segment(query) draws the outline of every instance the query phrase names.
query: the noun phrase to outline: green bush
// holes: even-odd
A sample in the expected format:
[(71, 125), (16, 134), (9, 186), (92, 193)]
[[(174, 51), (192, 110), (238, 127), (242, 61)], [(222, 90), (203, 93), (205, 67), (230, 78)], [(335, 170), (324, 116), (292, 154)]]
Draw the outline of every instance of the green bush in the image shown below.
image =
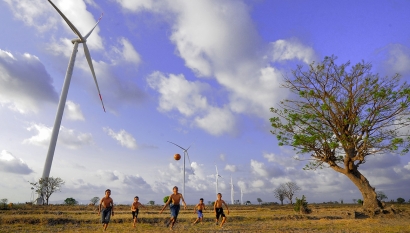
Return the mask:
[(297, 212), (301, 212), (301, 209), (303, 213), (308, 213), (310, 212), (307, 205), (306, 199), (304, 195), (303, 194), (301, 199), (298, 199), (296, 196), (296, 201), (294, 206), (294, 210)]
[(404, 203), (405, 201), (403, 198), (399, 197), (398, 199), (397, 197), (397, 202), (400, 204)]
[(358, 199), (357, 202), (358, 204), (363, 205), (363, 201), (360, 199)]

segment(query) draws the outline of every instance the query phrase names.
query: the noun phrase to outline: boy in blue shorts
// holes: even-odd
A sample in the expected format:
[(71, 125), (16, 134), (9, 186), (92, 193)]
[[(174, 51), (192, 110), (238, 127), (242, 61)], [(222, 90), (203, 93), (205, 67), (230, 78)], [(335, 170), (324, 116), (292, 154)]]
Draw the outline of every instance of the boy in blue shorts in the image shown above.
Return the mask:
[(194, 213), (197, 213), (198, 215), (197, 219), (196, 220), (193, 224), (193, 225), (197, 223), (199, 221), (200, 221), (202, 225), (203, 215), (203, 210), (205, 210), (205, 206), (203, 202), (203, 198), (200, 198), (200, 202), (194, 207)]
[[(167, 228), (171, 223), (170, 229), (172, 230), (178, 216), (180, 208), (180, 203), (181, 199), (183, 204), (184, 204), (184, 209), (186, 209), (186, 204), (184, 200), (183, 195), (180, 193), (178, 193), (178, 187), (176, 186), (173, 187), (173, 192), (169, 197), (168, 201), (165, 204), (160, 213), (161, 214), (168, 204), (170, 206), (171, 218), (169, 222), (167, 224)], [(172, 200), (172, 204), (171, 202)]]

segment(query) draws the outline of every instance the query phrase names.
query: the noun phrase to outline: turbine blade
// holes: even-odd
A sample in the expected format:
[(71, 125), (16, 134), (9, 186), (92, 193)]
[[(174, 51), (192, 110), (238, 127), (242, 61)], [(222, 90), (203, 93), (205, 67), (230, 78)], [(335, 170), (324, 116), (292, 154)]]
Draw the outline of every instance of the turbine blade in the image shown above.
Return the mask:
[(183, 150), (185, 151), (187, 150), (178, 145), (172, 142), (168, 141), (166, 141), (173, 144), (177, 146)]
[(95, 25), (84, 37), (85, 40), (89, 37), (95, 28), (98, 24), (102, 18), (103, 16), (103, 12)]
[(103, 102), (102, 98), (98, 84), (95, 73), (92, 62), (90, 54), (88, 47), (85, 42), (83, 43), (84, 51), (85, 55), (88, 63), (89, 65), (94, 79), (98, 92), (102, 105), (105, 113), (106, 111)]
[(83, 38), (81, 34), (76, 28), (68, 19), (57, 7), (51, 0), (48, 0), (50, 3), (57, 11), (62, 17), (64, 20), (72, 30), (81, 40), (82, 42), (83, 40)]
[(193, 174), (193, 172), (190, 160), (188, 153), (187, 151), (186, 154), (188, 158), (189, 163), (190, 165), (191, 171)]

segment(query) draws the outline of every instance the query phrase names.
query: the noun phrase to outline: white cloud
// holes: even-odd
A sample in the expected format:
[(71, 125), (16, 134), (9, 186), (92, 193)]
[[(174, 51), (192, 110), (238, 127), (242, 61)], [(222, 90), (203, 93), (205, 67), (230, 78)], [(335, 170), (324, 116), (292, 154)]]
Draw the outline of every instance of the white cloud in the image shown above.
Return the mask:
[(9, 152), (3, 149), (0, 153), (0, 171), (18, 174), (21, 174), (26, 175), (32, 173), (33, 171), (21, 158), (17, 158)]
[(237, 168), (237, 166), (235, 165), (231, 165), (227, 164), (225, 167), (225, 170), (232, 172), (236, 172)]
[(225, 133), (233, 132), (235, 129), (236, 121), (234, 115), (226, 108), (219, 108), (211, 107), (207, 110), (209, 111), (205, 116), (201, 117), (199, 116), (195, 118), (195, 124), (200, 128), (208, 132), (209, 134), (217, 136), (221, 135)]
[(127, 39), (122, 37), (118, 39), (119, 45), (117, 46), (113, 46), (110, 53), (111, 63), (115, 65), (121, 64), (123, 62), (133, 63), (134, 66), (138, 66), (141, 61), (141, 59), (140, 55), (135, 49), (131, 42)]
[[(70, 149), (77, 149), (84, 146), (91, 145), (93, 142), (92, 135), (88, 133), (81, 133), (71, 129), (66, 128), (61, 125), (57, 141), (57, 143), (62, 145)], [(48, 147), (50, 142), (52, 127), (47, 127), (41, 124), (36, 124), (32, 123), (30, 127), (27, 128), (28, 131), (35, 131), (37, 134), (29, 138), (24, 140), (23, 143), (39, 146)]]
[(99, 179), (106, 181), (115, 181), (120, 179), (119, 176), (116, 171), (104, 170), (97, 170), (96, 175)]
[(225, 161), (226, 157), (226, 155), (224, 154), (220, 154), (219, 157), (222, 161)]
[(137, 149), (137, 144), (135, 138), (130, 134), (124, 130), (123, 129), (118, 132), (115, 132), (111, 129), (107, 127), (105, 127), (104, 130), (110, 136), (114, 139), (116, 140), (123, 146), (130, 149)]
[(264, 164), (255, 160), (252, 159), (251, 162), (251, 169), (252, 173), (253, 173), (259, 176), (264, 177), (268, 177), (269, 175), (268, 171), (266, 169)]
[(26, 53), (22, 55), (9, 53), (0, 49), (0, 105), (6, 106), (11, 109), (21, 113), (38, 112), (41, 105), (48, 102), (53, 103), (57, 102), (58, 96), (52, 84), (52, 79), (45, 69), (45, 67), (37, 57)]
[(408, 164), (404, 166), (404, 168), (410, 171), (410, 161)]
[(410, 64), (410, 48), (407, 47), (401, 44), (390, 44), (385, 49), (387, 53), (386, 55), (386, 59), (383, 64), (385, 69), (388, 71), (389, 75), (393, 73), (398, 73), (403, 75), (408, 74), (410, 73), (410, 68), (408, 64)]
[(81, 110), (80, 105), (75, 103), (71, 101), (67, 101), (66, 104), (64, 114), (65, 112), (64, 117), (65, 117), (69, 120), (77, 121), (76, 120), (84, 121), (85, 119)]
[(291, 38), (293, 39), (285, 40), (278, 40), (274, 42), (271, 43), (272, 54), (272, 58), (271, 58), (273, 62), (289, 60), (297, 59), (302, 61), (308, 64), (315, 60), (315, 53), (313, 49), (304, 45), (299, 41), (295, 38)]

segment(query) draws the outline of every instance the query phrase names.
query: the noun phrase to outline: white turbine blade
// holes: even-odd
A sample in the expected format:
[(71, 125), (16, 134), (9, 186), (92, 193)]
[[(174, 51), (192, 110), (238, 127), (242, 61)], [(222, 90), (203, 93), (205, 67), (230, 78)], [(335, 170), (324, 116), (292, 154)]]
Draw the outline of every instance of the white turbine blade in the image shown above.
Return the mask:
[(178, 145), (172, 142), (168, 141), (166, 141), (173, 144), (177, 146), (183, 150), (185, 151), (187, 150)]
[(85, 40), (89, 37), (95, 28), (98, 24), (102, 18), (103, 16), (103, 12), (95, 25), (84, 37)]
[(83, 41), (83, 38), (81, 34), (76, 28), (68, 19), (57, 7), (51, 0), (48, 0), (50, 3), (57, 11), (62, 17), (68, 25), (77, 36)]
[(187, 151), (186, 154), (187, 155), (190, 166), (192, 172), (193, 172), (190, 160), (188, 153)]
[(102, 98), (98, 84), (95, 73), (92, 62), (90, 54), (88, 47), (85, 42), (83, 43), (84, 51), (85, 55), (88, 63), (89, 65), (94, 79), (98, 92), (102, 105), (105, 113), (106, 111), (103, 102)]

